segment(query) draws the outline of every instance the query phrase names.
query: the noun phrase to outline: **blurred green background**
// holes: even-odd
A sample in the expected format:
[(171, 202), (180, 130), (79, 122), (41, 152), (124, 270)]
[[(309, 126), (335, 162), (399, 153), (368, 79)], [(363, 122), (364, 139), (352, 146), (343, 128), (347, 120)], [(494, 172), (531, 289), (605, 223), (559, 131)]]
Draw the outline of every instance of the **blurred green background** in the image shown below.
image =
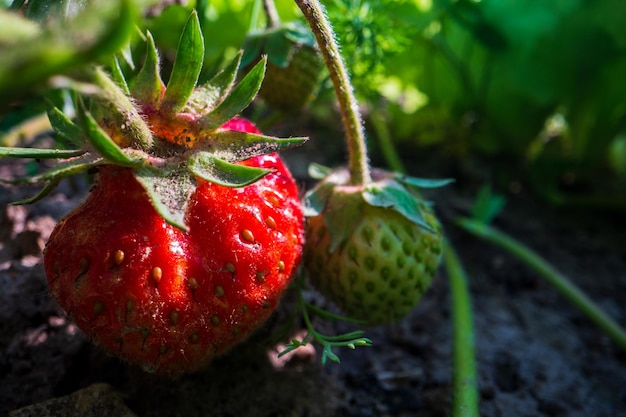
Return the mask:
[[(469, 160), (496, 161), (505, 169), (514, 170), (538, 194), (556, 203), (596, 204), (623, 207), (626, 177), (626, 3), (622, 0), (369, 0), (323, 0), (329, 12), (366, 119), (371, 140), (386, 133), (403, 156), (433, 152), (463, 163)], [(192, 7), (198, 8), (206, 43), (205, 72), (207, 77), (241, 47), (249, 30), (265, 24), (259, 0), (212, 0), (181, 3), (173, 1), (127, 0), (104, 2), (75, 1), (4, 1), (0, 1), (0, 98), (0, 134), (8, 135), (18, 124), (42, 111), (43, 95), (59, 101), (59, 83), (49, 83), (51, 75), (68, 74), (93, 62), (110, 65), (116, 53), (119, 65), (130, 66), (141, 48), (135, 47), (140, 39), (138, 28), (151, 31), (166, 63), (173, 57), (180, 32)], [(335, 99), (327, 79), (318, 98), (306, 111), (320, 123), (340, 123), (336, 115), (328, 111), (328, 102)], [(275, 0), (283, 21), (302, 18), (293, 1)]]

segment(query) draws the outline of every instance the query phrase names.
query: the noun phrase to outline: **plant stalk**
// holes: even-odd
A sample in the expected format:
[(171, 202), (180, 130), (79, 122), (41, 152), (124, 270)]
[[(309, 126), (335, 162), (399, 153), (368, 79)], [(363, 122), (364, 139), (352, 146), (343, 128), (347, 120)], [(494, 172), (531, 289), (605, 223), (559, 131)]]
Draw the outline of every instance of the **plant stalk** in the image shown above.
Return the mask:
[(267, 28), (277, 28), (280, 24), (280, 19), (274, 0), (263, 0), (263, 6), (267, 19)]
[(626, 333), (617, 322), (605, 313), (580, 289), (536, 253), (519, 242), (500, 231), (486, 224), (466, 218), (460, 218), (455, 222), (463, 229), (508, 251), (533, 269), (553, 286), (567, 299), (581, 311), (619, 346), (626, 351)]
[(471, 298), (468, 287), (466, 275), (458, 256), (450, 243), (445, 240), (444, 259), (450, 284), (453, 328), (453, 380), (452, 417), (478, 417), (479, 415), (475, 352), (475, 344)]
[(332, 28), (323, 7), (318, 0), (295, 0), (309, 24), (324, 58), (339, 104), (347, 140), (349, 159), (348, 165), (350, 173), (350, 184), (355, 185), (363, 185), (371, 182), (371, 177), (362, 119), (356, 98)]

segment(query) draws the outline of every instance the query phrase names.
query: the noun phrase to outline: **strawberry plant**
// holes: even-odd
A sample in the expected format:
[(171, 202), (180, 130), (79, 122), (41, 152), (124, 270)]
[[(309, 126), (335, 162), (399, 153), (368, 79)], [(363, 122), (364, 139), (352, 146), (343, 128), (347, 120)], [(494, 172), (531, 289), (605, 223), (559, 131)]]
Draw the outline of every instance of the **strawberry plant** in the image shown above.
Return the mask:
[(197, 16), (194, 12), (185, 26), (167, 86), (161, 79), (158, 54), (149, 32), (146, 36), (147, 49), (144, 64), (131, 83), (115, 65), (111, 77), (101, 69), (86, 68), (65, 81), (86, 96), (76, 100), (77, 119), (76, 123), (54, 106), (48, 109), (49, 118), (58, 135), (77, 146), (75, 150), (0, 148), (0, 156), (65, 159), (43, 174), (17, 179), (12, 182), (45, 185), (39, 194), (20, 203), (33, 202), (47, 195), (64, 177), (86, 171), (97, 171), (95, 184), (86, 200), (55, 227), (44, 252), (44, 264), (52, 295), (82, 329), (108, 351), (150, 371), (173, 375), (197, 370), (247, 337), (269, 317), (287, 286), (299, 262), (303, 240), (302, 216), (296, 184), (275, 151), (302, 143), (302, 138), (280, 139), (265, 136), (250, 122), (237, 115), (252, 101), (262, 81), (265, 63), (264, 59), (236, 84), (235, 80), (241, 54), (207, 83), (196, 87), (203, 60), (203, 39)]
[[(178, 4), (147, 20), (151, 31), (139, 32), (128, 46), (135, 9), (131, 1), (120, 1), (120, 15), (105, 13), (95, 36), (68, 25), (69, 40), (85, 36), (84, 46), (72, 44), (66, 57), (13, 51), (33, 41), (57, 48), (64, 45), (61, 27), (42, 28), (25, 19), (10, 17), (5, 20), (20, 28), (15, 39), (0, 38), (0, 51), (11, 51), (11, 59), (0, 64), (0, 91), (11, 99), (30, 99), (31, 92), (53, 90), (44, 106), (59, 149), (0, 147), (0, 156), (60, 160), (41, 173), (35, 161), (32, 176), (1, 181), (42, 187), (39, 193), (16, 204), (36, 203), (68, 176), (87, 173), (95, 180), (87, 198), (57, 224), (46, 245), (42, 261), (51, 295), (90, 339), (106, 351), (148, 371), (173, 376), (197, 371), (247, 338), (268, 319), (289, 287), (294, 291), (289, 331), (298, 318), (304, 328), (277, 355), (282, 358), (308, 344), (318, 345), (322, 363), (340, 361), (337, 349), (377, 346), (350, 363), (364, 363), (397, 342), (392, 338), (378, 346), (360, 330), (325, 335), (316, 319), (348, 322), (374, 327), (397, 322), (408, 315), (426, 294), (443, 261), (449, 281), (453, 335), (452, 416), (478, 416), (478, 384), (471, 302), (465, 270), (427, 195), (452, 181), (408, 177), (393, 143), (419, 126), (422, 145), (425, 119), (435, 124), (493, 98), (485, 95), (475, 63), (506, 50), (510, 33), (488, 19), (496, 5), (462, 1), (447, 3), (346, 0), (329, 1), (330, 16), (336, 18), (344, 32), (336, 37), (321, 5), (317, 0), (295, 0), (312, 31), (298, 23), (281, 23), (272, 0), (264, 0), (266, 28), (249, 33), (243, 29), (261, 3), (197, 1), (190, 18), (188, 7)], [(291, 123), (295, 112), (310, 102), (325, 63), (341, 110), (348, 151), (348, 165), (330, 169), (312, 163), (308, 174), (318, 182), (300, 197), (296, 182), (276, 152), (303, 143), (303, 138), (281, 139), (265, 135), (242, 112), (257, 96)], [(621, 346), (626, 347), (626, 337), (618, 324), (536, 254), (488, 225), (505, 203), (483, 188), (472, 210), (472, 219), (458, 218), (454, 225), (505, 249), (534, 269)], [(348, 73), (356, 78), (366, 105), (368, 126), (373, 128), (389, 170), (372, 168), (366, 147), (364, 125)], [(455, 56), (465, 31), (486, 50), (466, 61)], [(467, 120), (452, 139), (469, 139), (476, 120)], [(388, 332), (421, 332), (413, 320), (407, 320)], [(407, 52), (413, 35), (433, 49)], [(5, 75), (27, 66), (26, 85)], [(431, 64), (441, 78), (421, 89)], [(520, 132), (509, 145), (524, 148), (531, 136)], [(31, 1), (25, 7), (32, 18), (44, 1)], [(545, 115), (542, 109), (525, 129), (534, 130)], [(415, 54), (439, 58), (415, 66)], [(208, 374), (214, 386), (214, 369), (232, 367), (227, 358)], [(577, 151), (588, 149), (587, 141), (577, 138)], [(228, 16), (220, 24), (214, 17), (225, 9)], [(620, 142), (616, 142), (614, 166), (619, 164)], [(409, 127), (395, 122), (415, 115)], [(186, 380), (166, 379), (169, 389)], [(20, 137), (15, 134), (3, 138), (4, 146)], [(276, 349), (266, 351), (276, 368)], [(218, 56), (225, 58), (218, 73), (214, 74)], [(440, 53), (454, 68), (443, 69)], [(448, 311), (437, 304), (433, 309), (445, 317)], [(590, 129), (601, 121), (581, 120)], [(458, 99), (462, 102), (451, 110), (446, 103)], [(443, 140), (437, 131), (426, 142)], [(458, 75), (462, 88), (448, 80)], [(460, 98), (455, 95), (465, 88), (471, 93)], [(29, 69), (39, 59), (43, 68)], [(401, 64), (410, 55), (410, 68)], [(433, 102), (419, 102), (427, 94)], [(356, 369), (359, 376), (372, 370)], [(93, 59), (106, 65), (93, 67)], [(558, 130), (565, 140), (568, 130)]]

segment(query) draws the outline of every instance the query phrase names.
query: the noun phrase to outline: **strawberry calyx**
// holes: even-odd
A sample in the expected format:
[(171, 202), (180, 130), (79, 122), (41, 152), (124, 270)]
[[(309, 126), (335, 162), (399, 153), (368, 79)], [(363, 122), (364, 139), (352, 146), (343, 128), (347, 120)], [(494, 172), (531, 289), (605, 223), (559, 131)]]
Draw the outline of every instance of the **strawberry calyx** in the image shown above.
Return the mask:
[(241, 187), (251, 184), (269, 173), (268, 169), (239, 165), (239, 161), (302, 144), (307, 139), (301, 137), (282, 139), (237, 129), (231, 121), (255, 98), (264, 77), (266, 61), (263, 57), (243, 78), (236, 80), (242, 57), (241, 52), (205, 85), (197, 86), (204, 56), (204, 42), (197, 14), (194, 10), (189, 18), (181, 35), (173, 68), (166, 85), (162, 80), (158, 52), (150, 32), (145, 35), (147, 50), (143, 66), (130, 82), (117, 65), (113, 65), (110, 75), (101, 68), (84, 69), (70, 77), (58, 77), (57, 84), (75, 90), (78, 94), (74, 104), (75, 119), (50, 104), (47, 112), (55, 134), (77, 149), (37, 149), (0, 147), (0, 157), (43, 158), (61, 159), (57, 164), (44, 173), (29, 177), (1, 181), (18, 184), (43, 184), (43, 188), (33, 197), (17, 202), (21, 204), (34, 202), (44, 197), (64, 178), (104, 165), (116, 165), (130, 168), (149, 196), (157, 212), (171, 225), (186, 231), (184, 216), (187, 200), (195, 189), (197, 178), (228, 187)]
[(351, 185), (350, 180), (350, 172), (346, 167), (333, 170), (313, 164), (309, 169), (309, 174), (314, 178), (321, 180), (314, 188), (307, 192), (304, 198), (304, 216), (311, 217), (322, 215), (329, 231), (331, 240), (330, 249), (331, 253), (336, 251), (352, 233), (357, 222), (353, 220), (361, 217), (365, 206), (379, 207), (397, 212), (414, 224), (431, 232), (435, 232), (429, 223), (424, 217), (425, 208), (432, 204), (420, 196), (420, 189), (442, 187), (454, 181), (450, 179), (427, 179), (408, 176), (379, 169), (371, 169), (372, 181), (362, 185)]

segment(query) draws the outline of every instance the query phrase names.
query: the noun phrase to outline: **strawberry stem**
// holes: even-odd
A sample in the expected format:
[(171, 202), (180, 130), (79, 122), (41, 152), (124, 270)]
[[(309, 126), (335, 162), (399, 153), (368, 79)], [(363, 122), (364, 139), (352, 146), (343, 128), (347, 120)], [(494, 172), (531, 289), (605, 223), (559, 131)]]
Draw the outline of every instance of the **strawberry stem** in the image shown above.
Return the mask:
[(522, 261), (541, 276), (585, 315), (621, 348), (626, 351), (626, 331), (612, 318), (607, 314), (576, 285), (538, 254), (514, 238), (495, 228), (472, 219), (462, 217), (455, 220), (456, 224), (471, 234), (497, 245)]
[(280, 19), (278, 14), (277, 9), (273, 0), (263, 0), (263, 6), (267, 19), (267, 28), (277, 28), (280, 24)]
[(341, 56), (334, 32), (322, 6), (318, 0), (294, 0), (303, 13), (315, 36), (329, 72), (339, 104), (344, 128), (346, 132), (349, 155), (350, 184), (355, 185), (364, 185), (371, 182), (371, 178), (362, 119), (360, 112), (348, 74)]

